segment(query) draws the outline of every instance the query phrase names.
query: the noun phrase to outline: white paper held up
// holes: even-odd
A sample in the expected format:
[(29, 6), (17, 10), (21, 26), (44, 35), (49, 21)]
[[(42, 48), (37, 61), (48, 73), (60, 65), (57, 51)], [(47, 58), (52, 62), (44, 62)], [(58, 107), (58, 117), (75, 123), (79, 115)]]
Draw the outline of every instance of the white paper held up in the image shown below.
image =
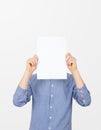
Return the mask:
[(67, 77), (67, 68), (65, 59), (66, 51), (66, 41), (64, 37), (57, 37), (53, 36), (55, 37), (49, 36), (51, 37), (47, 36), (49, 37), (38, 37), (37, 42), (37, 54), (39, 58), (39, 63), (37, 69), (37, 79), (66, 79)]

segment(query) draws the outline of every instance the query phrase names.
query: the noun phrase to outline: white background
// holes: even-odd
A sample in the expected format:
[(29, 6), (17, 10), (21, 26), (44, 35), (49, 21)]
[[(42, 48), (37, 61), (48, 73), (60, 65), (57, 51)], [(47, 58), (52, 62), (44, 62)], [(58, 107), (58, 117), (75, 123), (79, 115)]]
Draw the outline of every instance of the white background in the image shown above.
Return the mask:
[(81, 107), (75, 102), (73, 108), (73, 116), (72, 120), (73, 130), (100, 130), (101, 128), (100, 113), (101, 115), (101, 101), (100, 103), (101, 95), (100, 93), (101, 89), (101, 81), (100, 76), (101, 68), (100, 70), (101, 65), (100, 54), (101, 56), (100, 48), (101, 40), (100, 35), (101, 37), (101, 5), (100, 0), (74, 0), (70, 1), (66, 0), (17, 0), (18, 1), (10, 0), (2, 0), (0, 3), (0, 130), (28, 130), (30, 121), (31, 109), (31, 102), (25, 106), (21, 108), (14, 107), (12, 103), (12, 98), (18, 83), (25, 69), (25, 65), (26, 59), (32, 56), (35, 52), (35, 45), (36, 37), (40, 35), (65, 36), (69, 45), (67, 48), (77, 59), (78, 64), (81, 74), (87, 85), (90, 90), (92, 98), (92, 102), (91, 106), (85, 108)]

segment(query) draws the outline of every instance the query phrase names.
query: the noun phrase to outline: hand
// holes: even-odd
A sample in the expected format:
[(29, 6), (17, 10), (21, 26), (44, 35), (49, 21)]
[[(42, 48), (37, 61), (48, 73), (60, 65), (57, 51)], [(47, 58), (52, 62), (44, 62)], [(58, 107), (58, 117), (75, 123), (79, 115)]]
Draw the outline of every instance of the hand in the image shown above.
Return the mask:
[(35, 55), (33, 57), (27, 60), (26, 65), (26, 71), (27, 71), (31, 74), (36, 70), (38, 63), (38, 57), (39, 56)]
[(68, 68), (71, 72), (72, 74), (76, 69), (77, 71), (77, 65), (75, 57), (74, 57), (69, 53), (67, 53), (66, 56), (66, 64)]

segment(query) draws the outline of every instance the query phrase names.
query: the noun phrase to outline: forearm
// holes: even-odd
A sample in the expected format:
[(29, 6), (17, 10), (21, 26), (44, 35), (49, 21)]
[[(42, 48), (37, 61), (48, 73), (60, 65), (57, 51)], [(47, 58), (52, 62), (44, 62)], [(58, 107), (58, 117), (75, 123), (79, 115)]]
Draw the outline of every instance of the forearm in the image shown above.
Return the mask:
[(73, 77), (76, 83), (76, 87), (78, 88), (82, 88), (84, 86), (84, 82), (78, 70), (76, 68), (76, 70), (72, 72)]
[(27, 89), (29, 80), (31, 76), (31, 73), (30, 72), (26, 70), (24, 73), (24, 74), (19, 84), (20, 87), (24, 89)]

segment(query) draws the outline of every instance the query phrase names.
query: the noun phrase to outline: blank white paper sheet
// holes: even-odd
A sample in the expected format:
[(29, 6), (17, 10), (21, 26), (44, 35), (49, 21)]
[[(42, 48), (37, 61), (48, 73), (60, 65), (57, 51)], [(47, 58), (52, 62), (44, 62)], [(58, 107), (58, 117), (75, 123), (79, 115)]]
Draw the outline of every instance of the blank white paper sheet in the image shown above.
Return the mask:
[(64, 37), (57, 37), (53, 36), (55, 37), (38, 37), (37, 42), (37, 54), (39, 58), (39, 61), (37, 69), (37, 79), (67, 79), (67, 69), (65, 57), (66, 53), (66, 41)]

